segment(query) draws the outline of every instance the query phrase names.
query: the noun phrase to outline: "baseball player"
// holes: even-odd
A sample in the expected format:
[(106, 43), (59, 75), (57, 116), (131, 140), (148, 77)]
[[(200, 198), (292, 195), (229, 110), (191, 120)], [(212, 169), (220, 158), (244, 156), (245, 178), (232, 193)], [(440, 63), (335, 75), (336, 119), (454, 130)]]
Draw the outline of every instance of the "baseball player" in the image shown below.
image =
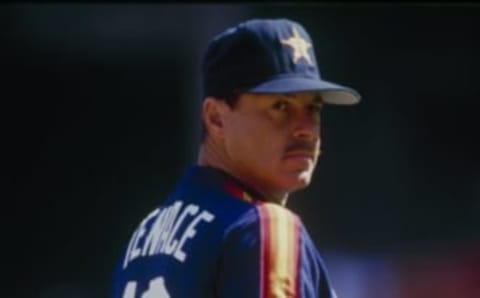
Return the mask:
[(202, 68), (204, 93), (201, 113), (204, 132), (198, 155), (198, 162), (187, 171), (164, 203), (146, 215), (135, 230), (115, 273), (113, 288), (113, 298), (202, 298), (206, 297), (251, 298), (295, 297), (310, 298), (334, 298), (335, 294), (322, 259), (300, 218), (285, 207), (290, 193), (308, 186), (320, 153), (320, 114), (323, 104), (353, 105), (359, 102), (361, 96), (353, 89), (323, 80), (320, 76), (311, 39), (302, 25), (289, 19), (253, 19), (241, 23), (216, 36), (211, 42), (205, 54)]

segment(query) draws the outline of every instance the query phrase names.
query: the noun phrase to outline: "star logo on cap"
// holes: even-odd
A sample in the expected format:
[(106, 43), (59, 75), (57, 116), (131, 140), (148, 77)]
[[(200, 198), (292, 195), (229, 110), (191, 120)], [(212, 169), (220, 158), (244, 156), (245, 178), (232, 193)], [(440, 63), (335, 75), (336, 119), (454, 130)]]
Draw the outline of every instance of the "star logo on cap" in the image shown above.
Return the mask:
[(312, 46), (311, 43), (310, 43), (300, 36), (299, 32), (298, 32), (296, 27), (292, 27), (293, 34), (294, 35), (287, 39), (284, 39), (280, 40), (281, 44), (289, 46), (294, 49), (293, 50), (293, 61), (296, 65), (303, 57), (307, 62), (307, 63), (313, 65), (313, 63), (308, 51)]

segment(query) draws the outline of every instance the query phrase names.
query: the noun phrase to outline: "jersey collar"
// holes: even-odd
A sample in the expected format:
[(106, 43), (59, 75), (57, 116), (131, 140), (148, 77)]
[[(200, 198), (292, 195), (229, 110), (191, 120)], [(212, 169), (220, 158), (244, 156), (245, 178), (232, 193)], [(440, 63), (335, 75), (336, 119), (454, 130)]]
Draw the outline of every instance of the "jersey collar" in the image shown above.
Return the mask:
[(194, 166), (191, 167), (187, 176), (196, 181), (209, 184), (212, 186), (217, 187), (219, 186), (230, 195), (240, 200), (245, 202), (254, 203), (258, 201), (266, 201), (262, 195), (258, 192), (249, 187), (244, 183), (235, 177), (225, 171), (221, 169), (208, 166)]

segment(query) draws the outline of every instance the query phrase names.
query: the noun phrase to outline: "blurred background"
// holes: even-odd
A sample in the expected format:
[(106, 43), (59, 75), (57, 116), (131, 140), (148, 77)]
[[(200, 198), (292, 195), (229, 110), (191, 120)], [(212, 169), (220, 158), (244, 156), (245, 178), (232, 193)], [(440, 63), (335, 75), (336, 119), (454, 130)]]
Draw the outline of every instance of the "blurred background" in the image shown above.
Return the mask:
[(479, 132), (480, 6), (444, 4), (337, 4), (232, 4), (185, 4), (181, 5), (60, 3), (38, 4), (20, 3), (0, 5), (0, 53), (3, 166), (7, 186), (4, 190), (4, 223), (2, 268), (10, 280), (2, 297), (27, 298), (94, 298), (109, 297), (113, 267), (122, 254), (134, 229), (143, 217), (166, 197), (186, 168), (195, 163), (200, 134), (200, 65), (203, 52), (209, 40), (225, 28), (250, 18), (285, 17), (301, 22), (311, 34), (323, 78), (356, 88), (364, 100), (356, 107), (326, 107), (322, 116), (323, 153), (310, 188), (292, 195), (288, 206), (300, 215), (325, 259), (339, 298), (480, 298), (480, 157)]

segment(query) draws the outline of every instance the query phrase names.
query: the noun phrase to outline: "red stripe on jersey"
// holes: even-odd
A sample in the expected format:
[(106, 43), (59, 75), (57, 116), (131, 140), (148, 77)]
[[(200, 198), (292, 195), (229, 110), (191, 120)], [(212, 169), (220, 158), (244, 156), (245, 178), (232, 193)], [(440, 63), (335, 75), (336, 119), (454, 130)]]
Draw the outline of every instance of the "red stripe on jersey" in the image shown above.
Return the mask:
[(294, 214), (282, 206), (270, 203), (264, 203), (256, 205), (259, 212), (261, 227), (261, 298), (295, 298), (300, 297), (299, 288), (300, 269), (299, 265), (300, 257), (300, 232), (298, 220)]
[(224, 185), (224, 189), (231, 195), (236, 198), (246, 202), (252, 202), (253, 200), (250, 195), (237, 185), (235, 183), (229, 182), (225, 182)]
[(241, 199), (243, 195), (243, 190), (237, 186), (237, 185), (231, 182), (225, 182), (224, 184), (224, 188), (228, 193), (236, 198)]

